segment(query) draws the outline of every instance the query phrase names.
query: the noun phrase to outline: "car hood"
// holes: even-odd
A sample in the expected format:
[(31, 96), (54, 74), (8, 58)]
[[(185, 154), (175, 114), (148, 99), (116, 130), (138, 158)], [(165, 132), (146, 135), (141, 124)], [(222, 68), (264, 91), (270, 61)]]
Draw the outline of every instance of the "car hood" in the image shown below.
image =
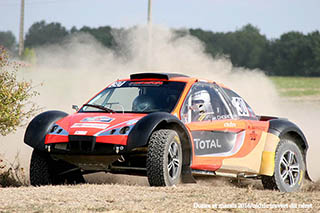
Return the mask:
[(55, 123), (70, 135), (96, 135), (102, 132), (105, 132), (114, 129), (118, 129), (127, 126), (132, 126), (147, 114), (122, 113), (75, 113), (64, 118)]

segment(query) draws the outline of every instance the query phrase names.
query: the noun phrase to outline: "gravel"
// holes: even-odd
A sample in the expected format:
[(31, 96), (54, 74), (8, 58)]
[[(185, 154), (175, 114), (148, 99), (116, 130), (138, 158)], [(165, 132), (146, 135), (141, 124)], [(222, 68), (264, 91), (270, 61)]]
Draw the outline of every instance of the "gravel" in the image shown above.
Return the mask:
[[(108, 179), (111, 183), (102, 183), (99, 180), (95, 182), (91, 179), (88, 184), (76, 185), (50, 186), (34, 187), (30, 186), (26, 187), (22, 187), (0, 188), (0, 212), (113, 212), (204, 212), (210, 212), (214, 211), (225, 212), (271, 212), (279, 212), (283, 211), (298, 212), (320, 212), (320, 183), (307, 183), (301, 192), (291, 193), (283, 193), (276, 191), (264, 190), (259, 181), (234, 181), (224, 178), (198, 178), (198, 184), (182, 184), (171, 187), (153, 187), (147, 186), (145, 178), (136, 178), (139, 185), (133, 185), (134, 176), (126, 182), (122, 176), (112, 176), (114, 177)], [(114, 183), (120, 177), (118, 183)]]

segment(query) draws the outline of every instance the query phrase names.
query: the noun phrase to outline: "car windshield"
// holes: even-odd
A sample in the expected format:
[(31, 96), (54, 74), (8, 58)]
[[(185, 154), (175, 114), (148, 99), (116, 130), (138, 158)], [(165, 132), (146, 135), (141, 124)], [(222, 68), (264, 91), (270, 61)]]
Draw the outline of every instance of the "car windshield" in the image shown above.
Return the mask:
[(171, 112), (176, 105), (185, 86), (185, 82), (157, 81), (116, 81), (96, 96), (81, 108), (80, 112), (117, 112), (140, 113), (146, 113), (162, 111), (163, 112)]

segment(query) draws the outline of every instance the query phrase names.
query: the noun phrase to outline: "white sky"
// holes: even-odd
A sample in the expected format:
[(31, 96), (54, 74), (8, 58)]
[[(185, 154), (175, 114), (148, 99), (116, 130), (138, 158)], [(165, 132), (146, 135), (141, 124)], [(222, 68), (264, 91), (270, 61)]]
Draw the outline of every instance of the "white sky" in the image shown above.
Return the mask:
[[(278, 38), (282, 33), (290, 31), (299, 31), (305, 33), (320, 30), (320, 0), (153, 0), (153, 23), (167, 26), (175, 28), (200, 28), (217, 32), (222, 32), (233, 31), (241, 27), (246, 24), (250, 23), (257, 27), (269, 38)], [(129, 27), (135, 25), (145, 24), (147, 16), (147, 6), (148, 0), (25, 0), (25, 33), (35, 21), (45, 20), (47, 22), (59, 22), (69, 30), (73, 25), (80, 29), (84, 25), (92, 27), (106, 26), (107, 25), (118, 28), (123, 27)], [(0, 31), (4, 31), (11, 30), (18, 38), (20, 7), (20, 0), (0, 0)]]

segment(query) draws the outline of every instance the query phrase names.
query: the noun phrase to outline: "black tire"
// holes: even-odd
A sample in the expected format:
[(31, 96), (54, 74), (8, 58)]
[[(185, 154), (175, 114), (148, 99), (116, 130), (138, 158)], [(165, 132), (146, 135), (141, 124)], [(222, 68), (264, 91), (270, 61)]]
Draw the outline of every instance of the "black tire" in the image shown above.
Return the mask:
[(275, 155), (275, 161), (274, 176), (262, 176), (262, 183), (265, 189), (278, 190), (282, 192), (291, 192), (298, 191), (302, 186), (304, 180), (305, 172), (305, 166), (304, 157), (299, 147), (292, 141), (288, 139), (281, 139), (277, 148)]
[(48, 160), (49, 162), (48, 156), (45, 155), (45, 154), (38, 151), (34, 150), (31, 157), (30, 168), (30, 184), (34, 186), (47, 185), (52, 184), (52, 178), (49, 172), (49, 165)]
[(65, 162), (53, 160), (48, 153), (38, 151), (34, 150), (31, 157), (30, 168), (30, 184), (34, 186), (49, 185), (57, 185), (67, 183), (67, 184), (86, 183), (82, 175), (80, 170), (74, 166)]
[(146, 164), (147, 170), (147, 175), (150, 186), (172, 186), (178, 184), (180, 181), (181, 172), (182, 164), (182, 151), (180, 139), (177, 133), (174, 130), (164, 129), (153, 132), (149, 140), (147, 158)]

